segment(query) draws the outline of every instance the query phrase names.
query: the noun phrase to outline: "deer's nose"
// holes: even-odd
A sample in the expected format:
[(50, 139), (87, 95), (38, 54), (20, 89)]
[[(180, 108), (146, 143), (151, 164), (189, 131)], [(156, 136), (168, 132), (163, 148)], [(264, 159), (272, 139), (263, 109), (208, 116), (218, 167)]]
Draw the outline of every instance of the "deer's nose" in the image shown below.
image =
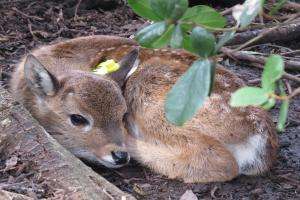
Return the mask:
[(117, 165), (123, 165), (128, 163), (129, 159), (129, 154), (127, 152), (121, 151), (113, 151), (111, 152), (112, 156), (112, 157)]

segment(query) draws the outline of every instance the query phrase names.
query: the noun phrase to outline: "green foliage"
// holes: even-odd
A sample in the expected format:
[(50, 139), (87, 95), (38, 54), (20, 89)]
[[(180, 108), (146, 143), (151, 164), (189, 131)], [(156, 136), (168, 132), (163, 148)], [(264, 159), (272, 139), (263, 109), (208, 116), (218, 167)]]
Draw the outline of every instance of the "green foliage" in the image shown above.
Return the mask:
[(184, 14), (188, 7), (188, 1), (186, 0), (150, 0), (150, 5), (154, 13), (158, 16), (163, 19), (171, 19), (176, 20), (178, 19)]
[(222, 36), (220, 38), (217, 44), (216, 43), (215, 53), (217, 53), (217, 51), (229, 41), (234, 37), (235, 33), (235, 31), (226, 31), (228, 32), (224, 32)]
[(248, 106), (252, 105), (253, 106), (261, 106), (267, 109), (269, 109), (273, 107), (275, 103), (274, 95), (275, 91), (275, 84), (277, 80), (281, 78), (284, 72), (284, 65), (283, 61), (281, 57), (277, 55), (271, 55), (266, 61), (266, 62), (262, 76), (262, 88), (250, 87), (245, 87), (240, 89), (233, 93), (231, 98), (230, 105), (234, 107)]
[(277, 97), (275, 89), (277, 81), (281, 78), (284, 73), (284, 63), (282, 57), (278, 55), (271, 55), (266, 61), (266, 62), (262, 76), (262, 88), (250, 87), (245, 87), (238, 90), (231, 95), (230, 105), (234, 107), (255, 106), (260, 106), (267, 110), (272, 108), (276, 102), (276, 97), (282, 99), (282, 105), (281, 103), (279, 118), (277, 126), (278, 131), (283, 131), (287, 117), (288, 109), (289, 105), (289, 101), (285, 93), (284, 88), (282, 81), (279, 81), (280, 96)]
[[(154, 23), (144, 28), (137, 33), (135, 38), (141, 46), (148, 48), (160, 48), (168, 46), (175, 48), (183, 48), (192, 53), (203, 58), (194, 62), (186, 72), (178, 80), (167, 95), (165, 106), (166, 116), (169, 121), (177, 125), (182, 125), (194, 115), (210, 94), (214, 79), (215, 71), (215, 63), (212, 61), (211, 57), (218, 53), (219, 49), (235, 36), (236, 29), (248, 26), (261, 10), (264, 0), (247, 0), (240, 6), (233, 10), (233, 16), (237, 22), (236, 26), (229, 28), (223, 28), (226, 24), (226, 19), (219, 13), (211, 7), (202, 5), (188, 8), (188, 0), (128, 0), (128, 3), (137, 14), (147, 19), (154, 21)], [(272, 55), (267, 60), (262, 76), (262, 83), (261, 88), (255, 87), (247, 87), (237, 90), (232, 96), (230, 103), (231, 106), (260, 106), (266, 109), (270, 109), (275, 105), (277, 96), (275, 90), (278, 81), (284, 73), (284, 66), (282, 58), (277, 55)], [(281, 107), (278, 129), (283, 130), (284, 124), (287, 116), (288, 102), (287, 98), (283, 98), (284, 100)], [(217, 42), (213, 33), (215, 31), (223, 31)], [(282, 4), (282, 0), (278, 2)], [(278, 11), (278, 6), (275, 7)]]
[(278, 55), (271, 55), (266, 61), (266, 62), (262, 76), (262, 89), (263, 87), (266, 91), (270, 91), (274, 92), (275, 86), (275, 82), (282, 77), (282, 76), (284, 72), (284, 63), (282, 57)]
[(178, 26), (177, 24), (174, 31), (173, 31), (170, 43), (170, 46), (173, 48), (180, 48), (182, 47), (183, 39), (183, 32), (181, 27), (178, 23)]
[(281, 105), (280, 107), (279, 120), (278, 118), (277, 130), (280, 132), (284, 131), (285, 124), (288, 116), (289, 101), (287, 100), (283, 100)]
[[(284, 130), (284, 129), (288, 114), (289, 102), (289, 100), (287, 99), (285, 100), (283, 100), (280, 108), (279, 119), (278, 118), (277, 130), (281, 132)], [(279, 88), (281, 96), (286, 97), (286, 94), (284, 90), (283, 82), (281, 80), (279, 83)]]
[(169, 25), (167, 29), (157, 40), (153, 42), (149, 48), (151, 47), (152, 48), (161, 48), (167, 46), (170, 42), (172, 35), (173, 32), (175, 28), (175, 25), (171, 24), (172, 25)]
[(268, 110), (274, 107), (276, 102), (275, 98), (269, 98), (266, 102), (261, 105), (261, 107), (267, 110)]
[(203, 25), (207, 27), (216, 28), (223, 28), (226, 24), (226, 19), (219, 13), (212, 8), (207, 6), (201, 5), (197, 6), (195, 6), (191, 8), (189, 8), (183, 16), (181, 20), (184, 21), (193, 22), (198, 25)]
[(128, 0), (128, 3), (135, 13), (144, 18), (154, 21), (160, 21), (164, 19), (160, 17), (155, 14), (152, 9), (150, 5), (150, 1), (148, 0)]
[[(141, 30), (137, 33), (136, 38), (142, 46), (150, 48), (153, 47), (155, 47), (154, 43), (158, 41), (160, 38), (165, 32), (167, 28), (167, 26), (165, 22), (157, 22)], [(157, 45), (160, 46), (162, 45)]]
[(268, 93), (264, 90), (262, 88), (252, 87), (244, 87), (239, 89), (231, 95), (230, 105), (234, 107), (243, 107), (252, 105), (254, 106), (258, 106), (264, 104), (268, 99)]
[(165, 103), (166, 116), (169, 121), (177, 125), (182, 125), (188, 120), (193, 117), (199, 107), (203, 104), (209, 93), (211, 89), (211, 72), (214, 68), (213, 64), (207, 59), (203, 60), (199, 60), (195, 61), (192, 65), (180, 78), (169, 92), (167, 95), (166, 105)]
[(271, 16), (277, 13), (284, 5), (287, 1), (288, 0), (280, 0), (277, 2), (276, 3), (271, 9), (269, 13), (270, 16), (271, 14)]
[(195, 27), (192, 31), (191, 36), (191, 40), (192, 46), (196, 53), (202, 57), (206, 58), (207, 57), (212, 55), (215, 49), (215, 39), (214, 35), (209, 32), (205, 29), (200, 27)]

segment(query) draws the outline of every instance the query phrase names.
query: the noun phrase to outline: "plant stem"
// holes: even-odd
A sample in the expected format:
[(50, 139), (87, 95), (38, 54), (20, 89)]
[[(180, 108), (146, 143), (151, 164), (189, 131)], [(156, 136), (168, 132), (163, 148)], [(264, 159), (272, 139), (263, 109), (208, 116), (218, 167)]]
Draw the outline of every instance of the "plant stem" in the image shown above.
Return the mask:
[(221, 32), (228, 31), (234, 31), (238, 30), (238, 27), (236, 26), (228, 28), (218, 28), (207, 26), (202, 24), (198, 24), (194, 22), (186, 22), (182, 21), (179, 23), (183, 24), (192, 25), (194, 27), (199, 26), (209, 30), (216, 31), (223, 31)]
[(300, 95), (300, 87), (298, 87), (298, 88), (294, 90), (291, 94), (287, 96), (285, 95), (283, 96), (277, 95), (274, 93), (269, 94), (270, 99), (271, 98), (274, 98), (278, 100), (284, 101), (285, 100), (290, 100), (296, 96)]

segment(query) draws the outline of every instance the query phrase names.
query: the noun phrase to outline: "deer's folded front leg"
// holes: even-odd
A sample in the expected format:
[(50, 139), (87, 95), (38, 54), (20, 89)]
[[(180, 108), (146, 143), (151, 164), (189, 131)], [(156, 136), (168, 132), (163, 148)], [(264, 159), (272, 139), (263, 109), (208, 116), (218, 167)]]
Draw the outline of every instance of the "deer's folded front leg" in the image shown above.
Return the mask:
[(181, 138), (177, 144), (167, 145), (160, 142), (148, 142), (141, 140), (129, 139), (129, 144), (131, 155), (136, 159), (158, 172), (171, 178), (177, 178), (182, 179), (186, 182), (212, 182), (227, 181), (232, 179), (238, 175), (238, 166), (232, 154), (219, 142), (210, 137), (202, 135), (195, 138)]

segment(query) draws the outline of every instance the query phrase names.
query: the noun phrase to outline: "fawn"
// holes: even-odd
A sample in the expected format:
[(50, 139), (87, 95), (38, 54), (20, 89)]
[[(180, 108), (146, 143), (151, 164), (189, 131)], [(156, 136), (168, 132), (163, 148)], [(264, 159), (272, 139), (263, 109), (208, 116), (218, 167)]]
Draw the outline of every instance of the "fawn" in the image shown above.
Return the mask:
[[(172, 178), (182, 179), (186, 182), (199, 182), (228, 181), (241, 174), (254, 175), (267, 171), (271, 166), (276, 157), (277, 141), (276, 133), (273, 122), (267, 112), (258, 107), (234, 108), (230, 107), (228, 103), (231, 93), (245, 84), (234, 74), (219, 65), (217, 68), (213, 92), (192, 120), (180, 127), (174, 125), (166, 120), (164, 112), (164, 105), (166, 94), (177, 80), (197, 58), (193, 55), (183, 50), (157, 49), (145, 49), (138, 46), (133, 40), (112, 36), (88, 36), (69, 40), (37, 49), (31, 54), (25, 57), (18, 66), (11, 80), (11, 88), (14, 95), (53, 137), (76, 156), (88, 162), (95, 164), (101, 164), (107, 167), (115, 168), (125, 165), (129, 160), (130, 156), (159, 173)], [(119, 62), (121, 68), (115, 72), (105, 75), (96, 75), (90, 72), (94, 66), (108, 59), (113, 59)]]

